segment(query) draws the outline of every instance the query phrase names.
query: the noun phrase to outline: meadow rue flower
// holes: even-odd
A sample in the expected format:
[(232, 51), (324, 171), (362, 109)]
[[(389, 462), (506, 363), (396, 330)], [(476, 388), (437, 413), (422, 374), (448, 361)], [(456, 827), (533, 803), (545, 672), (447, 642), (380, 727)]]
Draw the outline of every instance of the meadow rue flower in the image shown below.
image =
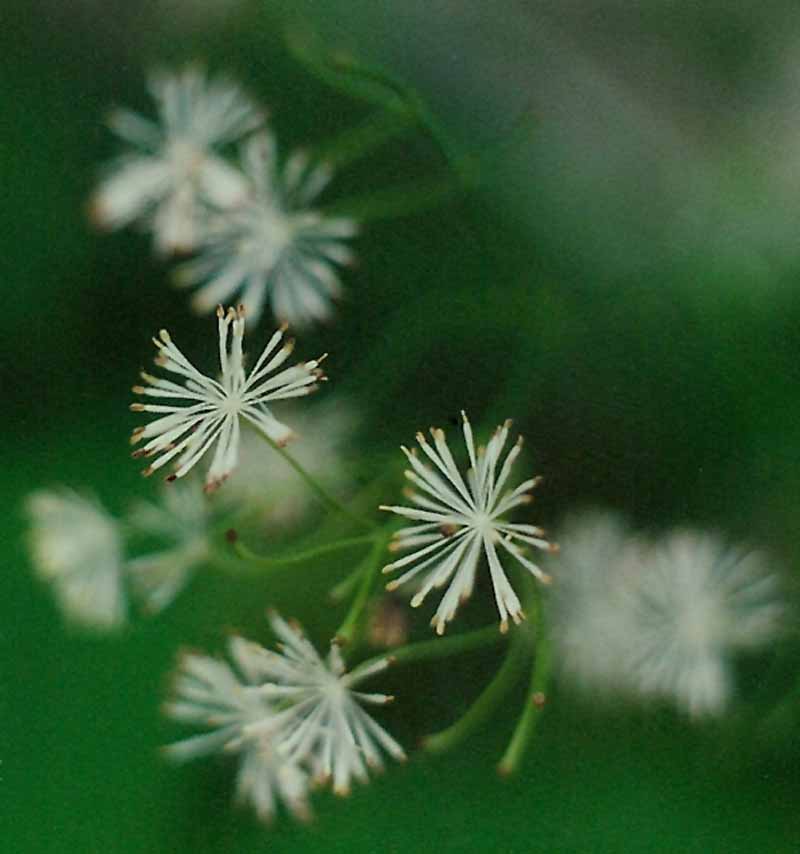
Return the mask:
[(208, 559), (210, 551), (208, 528), (213, 513), (199, 483), (193, 479), (188, 479), (163, 490), (160, 502), (141, 500), (134, 505), (127, 518), (128, 525), (133, 531), (162, 541), (162, 548), (129, 560), (126, 567), (134, 591), (143, 601), (146, 610), (155, 613), (167, 606), (187, 583), (193, 570)]
[(641, 569), (628, 592), (634, 623), (627, 656), (636, 687), (643, 696), (669, 699), (693, 717), (720, 714), (727, 704), (733, 691), (732, 658), (738, 651), (757, 648), (779, 636), (785, 615), (785, 608), (781, 601), (779, 581), (763, 553), (727, 544), (713, 534), (679, 529), (668, 534), (642, 554)]
[(59, 605), (68, 620), (97, 629), (108, 630), (119, 628), (126, 620), (126, 604), (122, 573), (122, 539), (118, 523), (95, 501), (81, 496), (69, 489), (36, 491), (28, 497), (26, 507), (30, 522), (28, 541), (34, 568), (39, 577), (52, 586)]
[(175, 459), (175, 471), (166, 479), (170, 481), (182, 477), (216, 444), (216, 448), (206, 476), (206, 491), (215, 490), (238, 465), (241, 417), (279, 446), (286, 444), (293, 436), (291, 429), (275, 418), (268, 405), (274, 401), (304, 396), (316, 390), (324, 375), (319, 365), (324, 357), (279, 370), (293, 350), (294, 341), (284, 341), (284, 328), (274, 333), (249, 373), (245, 374), (243, 350), (244, 309), (217, 309), (221, 377), (219, 381), (201, 374), (175, 345), (167, 331), (162, 329), (153, 340), (159, 352), (155, 360), (157, 365), (181, 378), (182, 382), (159, 378), (143, 372), (141, 376), (146, 385), (133, 386), (134, 393), (151, 398), (172, 399), (179, 402), (166, 404), (136, 403), (131, 405), (131, 411), (153, 413), (160, 416), (145, 426), (136, 428), (131, 437), (132, 444), (148, 440), (133, 456), (155, 457), (143, 474), (148, 475)]
[(242, 148), (242, 170), (251, 182), (252, 194), (247, 202), (210, 219), (204, 233), (198, 257), (181, 266), (176, 273), (176, 283), (186, 285), (204, 283), (193, 300), (194, 309), (203, 313), (239, 294), (249, 321), (258, 321), (267, 300), (276, 319), (297, 328), (328, 319), (332, 316), (332, 300), (341, 294), (337, 267), (353, 262), (352, 250), (343, 242), (357, 233), (357, 226), (352, 219), (328, 216), (309, 208), (333, 176), (326, 164), (312, 164), (305, 153), (294, 153), (280, 167), (273, 136), (261, 131), (245, 142)]
[(168, 716), (179, 722), (208, 729), (206, 733), (187, 738), (164, 748), (165, 755), (173, 761), (180, 762), (223, 751), (237, 754), (239, 762), (236, 787), (236, 800), (251, 804), (261, 820), (268, 821), (273, 817), (278, 801), (282, 802), (296, 818), (309, 818), (307, 796), (308, 776), (288, 754), (277, 736), (265, 726), (261, 737), (251, 738), (243, 734), (250, 723), (274, 720), (275, 711), (271, 704), (253, 685), (253, 675), (249, 669), (250, 652), (247, 643), (236, 635), (229, 640), (228, 650), (233, 666), (224, 661), (194, 652), (184, 653), (174, 685), (174, 697), (163, 709)]
[[(250, 508), (258, 509), (264, 525), (272, 529), (298, 524), (312, 507), (318, 507), (318, 502), (307, 484), (280, 455), (270, 453), (263, 440), (254, 430), (242, 430), (240, 464), (226, 483), (225, 496)], [(355, 434), (359, 419), (355, 410), (345, 400), (329, 398), (319, 403), (315, 402), (302, 410), (289, 403), (284, 410), (292, 424), (294, 431), (301, 440), (292, 447), (292, 456), (311, 476), (337, 497), (347, 495), (354, 487), (352, 469), (342, 451)]]
[(629, 648), (635, 641), (635, 614), (627, 594), (628, 580), (636, 577), (640, 570), (641, 547), (620, 515), (605, 511), (593, 510), (573, 515), (560, 528), (558, 535), (562, 548), (551, 569), (554, 581), (550, 601), (550, 625), (558, 670), (566, 683), (595, 697), (631, 691), (631, 675), (628, 665)]
[(276, 720), (268, 718), (246, 725), (244, 734), (251, 737), (278, 732), (283, 746), (289, 754), (307, 767), (318, 782), (331, 782), (335, 793), (343, 795), (349, 792), (352, 778), (365, 783), (368, 778), (368, 769), (379, 770), (383, 767), (381, 750), (401, 761), (405, 759), (405, 753), (398, 743), (362, 708), (361, 704), (384, 705), (394, 698), (383, 694), (367, 694), (353, 689), (361, 682), (389, 666), (388, 657), (347, 673), (338, 645), (333, 642), (326, 660), (320, 656), (297, 625), (288, 623), (274, 612), (269, 617), (271, 627), (281, 643), (277, 653), (254, 644), (249, 645), (249, 672), (260, 685), (259, 694), (279, 709)]
[(115, 109), (109, 117), (110, 128), (133, 149), (112, 162), (91, 201), (92, 218), (101, 227), (115, 229), (136, 220), (144, 221), (153, 229), (156, 248), (162, 253), (185, 252), (194, 248), (205, 205), (226, 208), (243, 203), (248, 194), (247, 180), (219, 154), (221, 148), (240, 139), (263, 124), (265, 117), (263, 111), (226, 78), (209, 79), (201, 66), (190, 66), (176, 73), (157, 71), (149, 76), (149, 88), (157, 107), (158, 122), (126, 109)]
[(407, 493), (414, 507), (381, 505), (382, 509), (422, 523), (398, 530), (391, 546), (392, 550), (414, 549), (410, 554), (385, 566), (382, 572), (387, 573), (410, 566), (401, 577), (386, 585), (390, 591), (414, 579), (423, 581), (411, 601), (412, 608), (419, 606), (433, 588), (448, 587), (431, 622), (440, 635), (454, 616), (458, 605), (471, 596), (481, 554), (486, 555), (503, 632), (507, 630), (509, 617), (518, 623), (525, 617), (522, 608), (501, 564), (499, 551), (505, 552), (542, 582), (548, 582), (548, 576), (524, 554), (526, 545), (545, 551), (554, 551), (558, 548), (547, 541), (543, 529), (529, 524), (506, 522), (503, 518), (509, 511), (532, 500), (531, 493), (541, 478), (528, 479), (515, 488), (505, 489), (512, 467), (522, 448), (522, 436), (512, 447), (500, 466), (502, 454), (509, 435), (510, 421), (497, 428), (486, 448), (475, 447), (470, 421), (462, 411), (463, 433), (470, 465), (465, 478), (458, 470), (442, 430), (432, 428), (433, 448), (420, 432), (416, 438), (425, 456), (433, 463), (433, 468), (420, 460), (415, 450), (402, 449), (412, 468), (405, 475), (420, 491)]

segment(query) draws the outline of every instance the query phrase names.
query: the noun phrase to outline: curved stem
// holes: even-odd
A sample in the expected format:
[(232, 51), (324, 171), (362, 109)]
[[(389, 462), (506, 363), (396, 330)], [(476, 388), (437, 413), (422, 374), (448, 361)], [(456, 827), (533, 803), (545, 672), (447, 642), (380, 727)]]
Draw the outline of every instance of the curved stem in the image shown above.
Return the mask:
[(351, 606), (344, 620), (335, 634), (336, 641), (341, 645), (346, 645), (354, 649), (358, 640), (363, 621), (363, 616), (377, 575), (380, 561), (392, 532), (392, 526), (387, 526), (374, 540), (373, 548), (359, 569), (360, 583), (358, 590)]
[(513, 638), (505, 659), (499, 671), (462, 718), (446, 729), (425, 737), (422, 741), (422, 748), (429, 752), (436, 753), (444, 752), (456, 746), (487, 720), (504, 697), (517, 681), (522, 667), (528, 657), (529, 651), (529, 639), (527, 630), (524, 625), (515, 629)]
[(414, 126), (414, 117), (412, 112), (379, 110), (366, 119), (363, 123), (342, 133), (331, 142), (319, 148), (316, 153), (317, 157), (336, 169), (340, 169), (363, 157), (401, 133), (411, 130)]
[(259, 431), (259, 435), (292, 467), (325, 506), (363, 528), (372, 529), (378, 528), (375, 523), (362, 517), (357, 516), (352, 513), (336, 499), (309, 473), (305, 469), (296, 459), (283, 448)]
[(238, 542), (234, 543), (233, 548), (238, 556), (249, 563), (265, 567), (278, 567), (310, 561), (327, 554), (346, 549), (363, 544), (377, 542), (374, 533), (340, 540), (323, 544), (297, 553), (274, 557), (263, 556), (255, 553), (242, 543)]

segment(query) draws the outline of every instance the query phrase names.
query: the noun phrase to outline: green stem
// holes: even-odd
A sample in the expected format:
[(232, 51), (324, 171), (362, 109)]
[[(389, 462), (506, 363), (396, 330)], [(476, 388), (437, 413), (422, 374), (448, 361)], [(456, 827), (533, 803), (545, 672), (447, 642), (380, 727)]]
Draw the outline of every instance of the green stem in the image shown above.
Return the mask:
[(464, 183), (459, 179), (450, 175), (431, 182), (414, 182), (410, 184), (339, 201), (323, 209), (326, 215), (350, 217), (363, 222), (402, 217), (417, 213), (440, 205), (464, 189)]
[(279, 567), (314, 560), (324, 555), (363, 544), (376, 542), (376, 536), (373, 534), (348, 538), (324, 544), (296, 553), (274, 557), (263, 556), (255, 553), (242, 543), (236, 542), (233, 547), (238, 556), (249, 563), (264, 567)]
[(316, 154), (318, 159), (327, 163), (336, 169), (340, 169), (365, 156), (398, 135), (413, 128), (414, 124), (414, 116), (409, 111), (393, 111), (379, 110), (361, 124), (342, 133), (331, 142), (319, 148)]
[(335, 603), (339, 603), (345, 600), (358, 585), (361, 575), (362, 567), (360, 565), (350, 573), (330, 590), (328, 595), (331, 601)]
[(386, 653), (369, 659), (359, 664), (355, 670), (368, 669), (375, 665), (388, 659), (392, 665), (445, 658), (503, 642), (507, 639), (495, 624), (482, 629), (434, 640), (418, 642), (393, 649)]
[(521, 669), (529, 655), (529, 639), (528, 630), (524, 626), (514, 629), (514, 635), (505, 659), (499, 671), (462, 718), (446, 729), (428, 736), (421, 741), (424, 750), (434, 753), (440, 753), (451, 749), (459, 744), (486, 721), (518, 679)]
[(552, 667), (552, 651), (549, 639), (540, 626), (536, 649), (534, 666), (532, 671), (530, 684), (523, 712), (518, 722), (508, 746), (498, 766), (499, 774), (510, 775), (515, 771), (533, 735), (546, 703), (548, 686)]
[(283, 448), (259, 431), (259, 435), (292, 467), (325, 506), (356, 524), (360, 527), (374, 530), (378, 526), (373, 522), (353, 514), (327, 491), (319, 483), (312, 475), (308, 473), (298, 461)]
[(363, 621), (363, 617), (377, 576), (380, 561), (392, 532), (392, 527), (387, 527), (380, 535), (375, 538), (373, 548), (359, 569), (360, 583), (356, 595), (344, 620), (334, 635), (338, 643), (349, 647), (351, 652), (356, 647)]

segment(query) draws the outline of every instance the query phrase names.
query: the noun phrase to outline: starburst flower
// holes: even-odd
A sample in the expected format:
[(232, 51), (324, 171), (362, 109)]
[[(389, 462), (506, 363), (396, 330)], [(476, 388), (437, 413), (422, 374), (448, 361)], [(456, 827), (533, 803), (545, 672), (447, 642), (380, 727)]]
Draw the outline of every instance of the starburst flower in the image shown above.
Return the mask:
[(150, 75), (149, 88), (157, 107), (158, 121), (153, 121), (127, 109), (116, 109), (110, 114), (109, 127), (133, 149), (112, 163), (91, 202), (92, 216), (99, 226), (113, 230), (136, 220), (146, 222), (152, 229), (157, 250), (163, 254), (194, 249), (205, 205), (226, 208), (243, 203), (248, 194), (247, 180), (219, 154), (223, 147), (240, 139), (263, 124), (265, 115), (237, 86), (225, 78), (209, 79), (201, 66), (190, 66), (177, 73), (158, 71)]
[(175, 698), (166, 704), (164, 710), (168, 716), (182, 723), (207, 728), (208, 732), (179, 741), (165, 748), (164, 754), (173, 761), (180, 762), (223, 751), (237, 754), (239, 761), (235, 796), (239, 802), (251, 804), (262, 821), (270, 821), (274, 815), (278, 801), (282, 802), (295, 817), (306, 820), (310, 815), (307, 799), (308, 775), (290, 757), (273, 731), (255, 738), (244, 735), (247, 726), (253, 723), (274, 720), (275, 710), (253, 684), (253, 674), (249, 672), (250, 649), (241, 638), (234, 636), (229, 640), (228, 651), (234, 667), (223, 661), (194, 652), (183, 654), (174, 687)]
[(513, 488), (505, 489), (512, 467), (522, 448), (522, 436), (512, 447), (498, 469), (510, 428), (510, 420), (497, 428), (487, 446), (475, 448), (470, 422), (462, 411), (463, 432), (470, 463), (465, 479), (458, 470), (442, 429), (431, 429), (433, 448), (420, 432), (416, 438), (424, 454), (433, 464), (433, 468), (420, 460), (415, 450), (402, 449), (412, 468), (405, 475), (420, 491), (407, 493), (414, 507), (381, 505), (382, 509), (422, 523), (398, 530), (391, 548), (395, 550), (414, 549), (410, 554), (385, 566), (382, 572), (387, 573), (410, 566), (403, 575), (386, 586), (390, 591), (412, 580), (423, 581), (411, 601), (412, 608), (419, 606), (433, 588), (448, 586), (431, 623), (441, 635), (455, 615), (457, 606), (471, 596), (481, 553), (487, 558), (502, 630), (507, 631), (509, 617), (518, 623), (524, 618), (523, 610), (500, 561), (499, 549), (506, 553), (542, 582), (548, 582), (548, 576), (524, 554), (524, 546), (531, 546), (544, 551), (554, 551), (558, 548), (547, 541), (543, 529), (529, 524), (505, 522), (503, 518), (511, 510), (532, 500), (531, 493), (540, 479), (532, 478)]
[(280, 641), (279, 652), (270, 651), (256, 644), (249, 644), (248, 671), (259, 685), (260, 695), (279, 709), (277, 716), (249, 724), (243, 729), (246, 737), (258, 737), (276, 732), (280, 733), (281, 743), (290, 755), (306, 766), (318, 782), (331, 782), (335, 793), (344, 795), (349, 792), (352, 778), (366, 783), (369, 769), (376, 771), (382, 769), (381, 749), (399, 761), (405, 760), (405, 753), (398, 743), (362, 708), (361, 704), (384, 705), (394, 698), (383, 694), (369, 694), (353, 690), (362, 681), (384, 670), (389, 664), (388, 657), (347, 673), (338, 645), (333, 642), (326, 660), (320, 656), (297, 625), (288, 623), (274, 612), (268, 617), (273, 631)]
[(93, 628), (107, 630), (119, 628), (126, 620), (126, 604), (122, 573), (122, 540), (118, 524), (98, 503), (66, 489), (37, 491), (27, 498), (27, 511), (30, 521), (28, 541), (34, 567), (39, 577), (52, 586), (61, 609), (68, 620)]
[(200, 373), (176, 346), (166, 330), (161, 330), (154, 342), (158, 350), (155, 364), (184, 379), (182, 383), (141, 373), (146, 385), (133, 386), (134, 393), (153, 398), (171, 398), (180, 402), (168, 404), (135, 403), (130, 406), (133, 411), (159, 414), (158, 418), (132, 432), (131, 443), (149, 440), (132, 455), (156, 458), (143, 472), (148, 475), (175, 459), (175, 471), (166, 480), (172, 480), (185, 476), (216, 442), (216, 448), (206, 478), (206, 491), (216, 489), (234, 469), (238, 461), (240, 441), (240, 417), (244, 419), (277, 445), (285, 445), (293, 436), (291, 429), (274, 417), (268, 405), (275, 401), (303, 396), (313, 392), (324, 375), (319, 367), (322, 357), (278, 371), (292, 352), (293, 341), (284, 341), (284, 329), (279, 330), (272, 336), (250, 372), (245, 374), (242, 347), (245, 323), (243, 308), (225, 310), (217, 309), (221, 377), (218, 381)]
[(275, 318), (295, 328), (330, 319), (332, 313), (332, 300), (341, 294), (337, 267), (353, 262), (352, 250), (343, 242), (357, 233), (356, 223), (351, 219), (325, 216), (309, 207), (332, 178), (332, 171), (324, 164), (312, 164), (304, 153), (294, 153), (281, 168), (278, 162), (275, 141), (270, 134), (263, 132), (253, 136), (243, 145), (242, 168), (251, 183), (252, 195), (247, 202), (212, 218), (205, 230), (198, 257), (181, 266), (175, 275), (178, 285), (203, 284), (192, 301), (194, 308), (202, 313), (240, 293), (249, 321), (256, 322), (268, 300)]
[(733, 658), (737, 652), (760, 647), (779, 636), (786, 610), (781, 601), (779, 581), (763, 553), (729, 545), (714, 535), (688, 530), (675, 530), (642, 555), (642, 569), (630, 594), (635, 622), (628, 658), (636, 686), (643, 696), (672, 700), (692, 717), (715, 715), (723, 712), (733, 691)]
[(192, 478), (163, 490), (160, 502), (140, 500), (133, 507), (127, 518), (129, 528), (135, 532), (163, 542), (162, 548), (129, 560), (125, 566), (134, 591), (141, 598), (147, 611), (155, 613), (167, 606), (187, 583), (196, 567), (206, 562), (210, 554), (209, 525), (212, 518), (212, 510), (198, 482)]

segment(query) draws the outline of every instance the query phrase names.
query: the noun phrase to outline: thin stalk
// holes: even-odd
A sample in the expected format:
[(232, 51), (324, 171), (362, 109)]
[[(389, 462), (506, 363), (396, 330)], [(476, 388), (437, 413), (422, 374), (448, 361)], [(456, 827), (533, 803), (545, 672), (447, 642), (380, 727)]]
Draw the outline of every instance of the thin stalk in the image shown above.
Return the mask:
[(464, 183), (456, 177), (450, 175), (433, 181), (413, 182), (407, 185), (371, 193), (363, 196), (344, 199), (326, 207), (324, 213), (330, 216), (341, 216), (354, 218), (361, 222), (366, 222), (403, 217), (436, 207), (464, 190)]
[(529, 655), (529, 635), (525, 626), (516, 629), (505, 659), (499, 671), (462, 718), (446, 729), (428, 736), (422, 740), (422, 748), (429, 752), (440, 753), (452, 749), (463, 741), (489, 718), (504, 697), (517, 681), (523, 666)]
[(520, 761), (533, 736), (536, 726), (546, 704), (548, 687), (552, 666), (552, 651), (549, 639), (539, 626), (540, 633), (537, 640), (534, 666), (532, 671), (530, 684), (524, 708), (508, 746), (498, 765), (498, 772), (503, 775), (510, 775), (516, 771)]
[(259, 435), (294, 469), (325, 506), (356, 524), (360, 527), (374, 530), (377, 527), (375, 523), (362, 517), (357, 516), (351, 512), (328, 492), (312, 475), (308, 473), (298, 461), (283, 448), (259, 431)]
[(392, 532), (390, 526), (374, 539), (373, 548), (360, 568), (360, 582), (356, 595), (346, 616), (335, 635), (338, 644), (349, 646), (351, 650), (356, 647), (363, 621), (363, 617), (378, 573), (378, 566)]
[(414, 115), (409, 111), (394, 111), (380, 110), (374, 113), (361, 124), (342, 133), (331, 142), (319, 148), (316, 154), (318, 159), (327, 163), (336, 169), (340, 169), (370, 153), (401, 133), (411, 130), (414, 126)]
[(374, 657), (360, 664), (357, 669), (370, 667), (380, 661), (388, 658), (392, 664), (399, 664), (444, 658), (465, 653), (477, 649), (507, 641), (507, 635), (501, 634), (497, 624), (478, 630), (428, 641), (418, 642), (389, 650), (386, 654)]
[(361, 577), (362, 566), (358, 566), (355, 570), (351, 571), (348, 575), (334, 586), (329, 592), (329, 597), (332, 602), (339, 603), (345, 600), (356, 588)]
[(258, 555), (241, 542), (235, 542), (233, 546), (234, 550), (238, 556), (249, 563), (268, 568), (285, 566), (313, 560), (325, 555), (363, 544), (376, 542), (376, 536), (373, 534), (348, 538), (324, 544), (296, 553), (274, 557)]

